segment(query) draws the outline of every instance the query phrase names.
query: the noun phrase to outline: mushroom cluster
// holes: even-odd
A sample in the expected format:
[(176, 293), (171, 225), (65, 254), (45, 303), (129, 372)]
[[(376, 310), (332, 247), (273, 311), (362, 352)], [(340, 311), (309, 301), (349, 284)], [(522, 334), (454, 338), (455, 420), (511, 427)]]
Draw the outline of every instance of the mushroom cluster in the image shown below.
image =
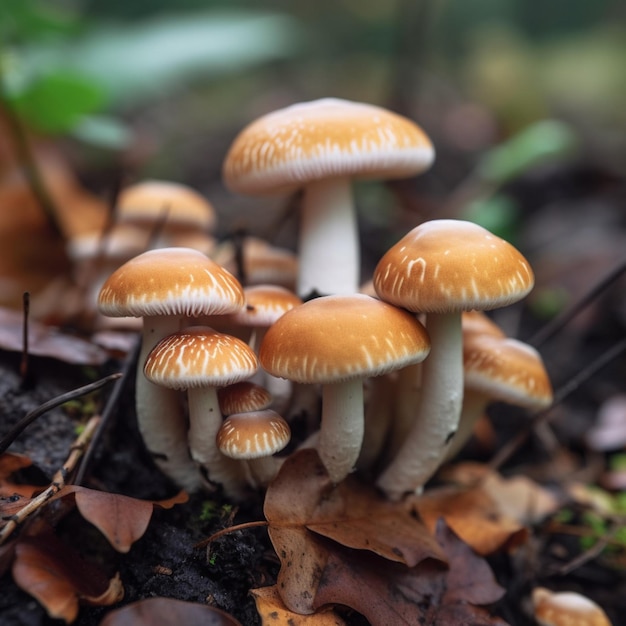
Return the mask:
[[(434, 160), (434, 147), (416, 123), (376, 106), (333, 99), (296, 104), (263, 116), (240, 132), (224, 159), (224, 182), (231, 191), (253, 195), (301, 191), (300, 233), (295, 254), (273, 248), (270, 243), (249, 238), (239, 252), (244, 262), (234, 266), (232, 252), (221, 246), (169, 247), (145, 252), (124, 263), (107, 279), (99, 294), (99, 311), (105, 315), (143, 317), (143, 344), (137, 376), (137, 418), (147, 447), (158, 465), (174, 482), (190, 490), (221, 486), (231, 498), (241, 499), (250, 488), (265, 488), (282, 464), (276, 453), (288, 443), (298, 392), (306, 387), (320, 404), (311, 431), (302, 445), (316, 447), (332, 481), (337, 484), (357, 468), (394, 501), (421, 490), (439, 467), (466, 444), (476, 420), (490, 401), (502, 401), (537, 410), (552, 402), (552, 389), (538, 352), (507, 336), (481, 312), (510, 305), (526, 297), (535, 282), (529, 263), (512, 245), (472, 222), (440, 218), (417, 225), (383, 255), (371, 277), (361, 276), (357, 221), (351, 190), (351, 180), (411, 177), (426, 170)], [(159, 234), (169, 242), (193, 241), (193, 218), (198, 232), (206, 233), (215, 220), (194, 194), (172, 195), (176, 189), (149, 183), (124, 193), (124, 222), (134, 229), (145, 216), (140, 199), (160, 198), (159, 218), (175, 222)], [(247, 280), (239, 281), (227, 268), (243, 268)], [(358, 289), (362, 279), (368, 280), (367, 295)]]

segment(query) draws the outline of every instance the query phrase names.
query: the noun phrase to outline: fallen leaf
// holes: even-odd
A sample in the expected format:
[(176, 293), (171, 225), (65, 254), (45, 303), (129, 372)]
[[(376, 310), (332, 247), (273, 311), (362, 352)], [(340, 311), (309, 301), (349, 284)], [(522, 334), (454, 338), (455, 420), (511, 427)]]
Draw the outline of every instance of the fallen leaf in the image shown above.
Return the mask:
[[(72, 335), (63, 333), (58, 329), (35, 321), (29, 320), (29, 343), (28, 350), (30, 355), (52, 358), (72, 364), (83, 365), (101, 365), (109, 358), (108, 353), (103, 349), (91, 342)], [(22, 337), (23, 317), (20, 312), (0, 307), (0, 349), (8, 351), (21, 352), (23, 348)]]
[(32, 461), (28, 456), (9, 452), (0, 454), (0, 519), (13, 513), (7, 513), (7, 508), (12, 509), (17, 500), (14, 496), (19, 496), (21, 502), (18, 506), (20, 509), (25, 503), (25, 499), (31, 498), (34, 493), (42, 488), (41, 486), (31, 485), (16, 483), (11, 480), (12, 475), (16, 472), (32, 465)]
[(290, 610), (305, 614), (314, 612), (312, 602), (319, 579), (327, 561), (327, 552), (318, 541), (313, 541), (314, 533), (354, 549), (366, 550), (389, 560), (412, 566), (426, 559), (445, 561), (445, 557), (433, 536), (403, 505), (386, 501), (374, 490), (349, 479), (334, 487), (315, 449), (305, 449), (297, 452), (287, 459), (266, 493), (264, 512), (269, 525), (268, 532), (281, 564), (277, 582), (282, 599)]
[(438, 521), (441, 517), (458, 536), (480, 554), (487, 555), (504, 548), (512, 548), (524, 542), (527, 537), (527, 529), (514, 519), (501, 513), (498, 507), (488, 494), (479, 487), (446, 486), (428, 490), (419, 496), (413, 496), (407, 500), (407, 504), (417, 512), (433, 534)]
[(314, 602), (315, 608), (328, 604), (342, 604), (360, 612), (373, 625), (400, 625), (457, 626), (461, 624), (476, 626), (505, 626), (505, 622), (489, 615), (488, 611), (476, 604), (491, 604), (500, 599), (505, 592), (496, 582), (488, 565), (441, 523), (437, 530), (437, 536), (449, 561), (449, 569), (443, 569), (438, 561), (426, 560), (411, 568), (383, 559), (371, 553), (340, 547), (329, 552), (327, 564), (321, 577)]
[(104, 492), (75, 485), (68, 485), (59, 491), (53, 499), (73, 497), (80, 514), (103, 534), (115, 550), (124, 553), (129, 551), (133, 543), (143, 536), (152, 517), (154, 506), (168, 508), (187, 499), (187, 495), (183, 491), (173, 498), (159, 502), (142, 500), (123, 495)]
[(110, 579), (96, 566), (86, 561), (71, 547), (61, 542), (54, 533), (52, 528), (40, 522), (36, 527), (36, 533), (32, 527), (28, 533), (24, 533), (14, 547), (15, 553), (12, 568), (13, 579), (20, 588), (35, 598), (46, 610), (49, 616), (70, 623), (77, 618), (80, 602), (101, 606), (108, 606), (121, 600), (124, 592), (118, 576)]
[(262, 626), (345, 626), (345, 621), (331, 609), (326, 607), (313, 614), (303, 615), (290, 611), (284, 604), (275, 585), (251, 590), (250, 593), (254, 598), (257, 610), (262, 620)]
[(156, 597), (138, 601), (119, 609), (112, 611), (100, 622), (100, 626), (170, 626), (174, 624), (196, 624), (204, 626), (241, 626), (240, 622), (233, 617), (217, 608), (196, 603), (169, 598)]

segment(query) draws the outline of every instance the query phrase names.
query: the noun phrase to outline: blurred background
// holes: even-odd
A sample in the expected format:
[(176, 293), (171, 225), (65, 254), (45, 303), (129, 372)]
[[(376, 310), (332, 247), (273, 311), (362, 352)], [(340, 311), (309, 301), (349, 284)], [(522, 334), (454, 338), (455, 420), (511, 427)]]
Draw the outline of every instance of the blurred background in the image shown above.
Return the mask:
[(19, 306), (22, 290), (46, 291), (52, 278), (68, 270), (66, 242), (78, 234), (102, 229), (116, 189), (152, 177), (189, 184), (211, 200), (218, 214), (217, 237), (224, 238), (235, 230), (270, 238), (274, 244), (293, 249), (295, 226), (285, 209), (287, 200), (236, 197), (222, 187), (220, 172), (223, 158), (237, 132), (260, 115), (295, 102), (333, 96), (383, 105), (417, 121), (433, 139), (438, 155), (431, 171), (414, 180), (357, 186), (365, 279), (386, 248), (419, 222), (436, 217), (461, 217), (477, 221), (520, 246), (537, 268), (538, 286), (532, 301), (539, 315), (548, 319), (581, 293), (624, 254), (624, 164), (626, 160), (626, 36), (624, 4), (615, 0), (575, 0), (531, 3), (520, 0), (476, 0), (470, 3), (439, 0), (321, 0), (317, 2), (181, 0), (175, 4), (161, 0), (3, 0), (0, 6), (1, 49), (0, 225), (2, 305)]

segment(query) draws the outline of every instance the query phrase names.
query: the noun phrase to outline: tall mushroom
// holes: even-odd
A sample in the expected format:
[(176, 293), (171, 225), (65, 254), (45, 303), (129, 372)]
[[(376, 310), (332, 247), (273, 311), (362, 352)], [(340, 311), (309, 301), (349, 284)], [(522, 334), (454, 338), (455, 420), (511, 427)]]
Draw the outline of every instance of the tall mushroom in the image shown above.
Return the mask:
[(344, 479), (355, 465), (363, 441), (363, 381), (365, 377), (378, 376), (424, 359), (430, 348), (428, 336), (422, 325), (407, 312), (366, 295), (355, 294), (340, 296), (327, 296), (314, 299), (289, 311), (269, 328), (261, 345), (259, 356), (262, 366), (272, 374), (301, 383), (322, 385), (322, 413), (318, 451), (332, 481), (336, 483)]
[(505, 306), (523, 298), (534, 286), (534, 277), (528, 262), (513, 246), (476, 224), (459, 220), (432, 220), (416, 227), (385, 253), (374, 271), (374, 286), (381, 299), (416, 313), (427, 313), (426, 325), (432, 342), (431, 354), (423, 366), (421, 391), (414, 424), (398, 453), (378, 479), (377, 484), (392, 499), (400, 499), (405, 493), (419, 490), (434, 473), (445, 456), (447, 446), (457, 430), (463, 395), (462, 342), (461, 312), (473, 309), (486, 310)]
[(235, 312), (244, 306), (243, 288), (233, 276), (197, 250), (184, 248), (165, 248), (146, 252), (130, 260), (111, 274), (102, 287), (98, 300), (99, 311), (104, 315), (115, 317), (143, 317), (142, 344), (136, 378), (136, 409), (139, 428), (147, 448), (162, 471), (176, 483), (191, 491), (201, 486), (201, 476), (189, 455), (187, 443), (187, 423), (176, 392), (150, 383), (143, 374), (143, 365), (148, 354), (158, 341), (179, 329), (182, 318)]
[(331, 98), (296, 104), (263, 116), (245, 128), (235, 139), (225, 159), (223, 170), (225, 183), (232, 191), (254, 195), (303, 190), (299, 244), (299, 274), (297, 292), (299, 296), (357, 293), (360, 265), (356, 218), (352, 198), (351, 181), (356, 178), (379, 179), (406, 178), (427, 170), (435, 157), (431, 142), (419, 126), (407, 119), (377, 106)]

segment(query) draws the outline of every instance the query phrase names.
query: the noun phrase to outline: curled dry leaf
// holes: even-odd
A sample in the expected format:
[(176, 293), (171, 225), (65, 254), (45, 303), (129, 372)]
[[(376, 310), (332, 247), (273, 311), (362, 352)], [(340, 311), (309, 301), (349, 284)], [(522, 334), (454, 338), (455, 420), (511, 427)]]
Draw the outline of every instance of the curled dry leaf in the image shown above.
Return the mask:
[(100, 622), (100, 626), (170, 626), (174, 624), (200, 624), (204, 626), (241, 626), (240, 622), (233, 617), (217, 608), (195, 603), (169, 598), (156, 597), (138, 601), (111, 612)]
[[(426, 559), (445, 561), (445, 556), (431, 533), (403, 505), (387, 502), (375, 491), (350, 479), (334, 487), (315, 450), (305, 448), (287, 459), (266, 493), (264, 512), (269, 525), (268, 533), (281, 563), (277, 582), (283, 601), (289, 609), (298, 613), (309, 614), (314, 612), (313, 598), (333, 546), (342, 546), (374, 553), (386, 560), (394, 561), (410, 567)], [(333, 541), (324, 542), (315, 538), (321, 536)]]
[(262, 620), (262, 626), (345, 626), (345, 621), (340, 617), (329, 607), (324, 607), (314, 614), (304, 615), (293, 612), (286, 607), (281, 598), (275, 585), (251, 590), (250, 593), (254, 598), (257, 610)]
[(150, 521), (155, 505), (164, 508), (170, 508), (176, 504), (187, 501), (187, 496), (183, 491), (171, 499), (160, 501), (145, 501), (122, 495), (109, 493), (69, 484), (56, 494), (55, 499), (62, 498), (74, 497), (76, 505), (83, 518), (93, 524), (106, 538), (114, 549), (120, 552), (125, 553), (129, 551), (133, 543), (143, 536)]
[(315, 608), (328, 604), (339, 604), (348, 606), (361, 613), (373, 626), (427, 624), (431, 626), (457, 626), (461, 624), (476, 626), (505, 626), (505, 622), (489, 615), (488, 611), (480, 606), (494, 603), (502, 597), (504, 590), (497, 584), (487, 563), (442, 524), (437, 528), (437, 537), (449, 562), (449, 568), (443, 568), (439, 562), (428, 559), (411, 568), (401, 564), (383, 559), (371, 553), (340, 547), (329, 553), (325, 569), (321, 577), (314, 602)]
[(54, 533), (52, 528), (40, 523), (30, 528), (14, 546), (15, 553), (12, 568), (12, 575), (17, 585), (38, 600), (46, 610), (50, 617), (63, 620), (67, 623), (73, 622), (77, 617), (80, 603), (102, 606), (107, 606), (122, 600), (124, 592), (119, 576), (110, 579), (96, 566), (86, 561), (71, 547), (61, 542)]
[[(109, 357), (105, 350), (93, 343), (72, 335), (64, 334), (56, 328), (31, 320), (29, 324), (29, 354), (39, 356), (52, 358), (72, 364), (94, 366), (103, 364)], [(20, 312), (0, 307), (0, 349), (16, 352), (21, 352), (23, 348), (22, 339), (23, 316)]]

